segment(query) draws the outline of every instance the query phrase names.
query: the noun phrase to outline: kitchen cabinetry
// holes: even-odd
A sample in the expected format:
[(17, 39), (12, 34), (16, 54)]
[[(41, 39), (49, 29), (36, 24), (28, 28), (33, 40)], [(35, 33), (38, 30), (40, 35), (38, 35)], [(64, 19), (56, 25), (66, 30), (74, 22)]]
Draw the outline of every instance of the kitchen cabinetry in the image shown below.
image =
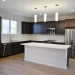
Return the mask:
[(55, 28), (55, 33), (57, 34), (64, 35), (65, 33), (65, 21), (60, 21), (56, 22), (54, 21), (50, 21), (48, 22), (42, 22), (34, 23), (33, 26), (33, 34), (46, 34), (46, 29), (51, 28)]
[(64, 36), (65, 32), (65, 21), (58, 21), (56, 27), (56, 34), (63, 34)]
[[(24, 46), (20, 45), (22, 42), (13, 42), (9, 43), (6, 43), (6, 45), (4, 44), (2, 44), (2, 52), (0, 49), (1, 53), (1, 57), (6, 56), (8, 56), (18, 54), (24, 52)], [(4, 51), (4, 49), (5, 49), (5, 50)]]
[(11, 55), (11, 44), (7, 43), (9, 44), (4, 44), (3, 47), (3, 56), (7, 56)]
[(54, 21), (50, 21), (48, 22), (40, 22), (34, 23), (22, 22), (22, 34), (46, 34), (46, 29), (49, 28), (55, 28), (55, 33), (58, 34), (64, 35), (65, 33), (65, 21), (60, 21), (56, 22)]
[(34, 23), (33, 26), (33, 34), (44, 34), (45, 33), (44, 29), (44, 25), (41, 24), (43, 23)]
[(46, 34), (46, 29), (49, 28), (56, 28), (56, 22), (55, 21), (51, 21), (49, 22), (42, 22), (34, 23), (33, 26), (33, 34)]
[(75, 27), (75, 19), (66, 19), (68, 20), (58, 21), (59, 22), (52, 21), (44, 22), (30, 23), (26, 22), (22, 22), (22, 34), (33, 34), (31, 33), (36, 34), (46, 34), (46, 29), (49, 28), (55, 28), (55, 32), (58, 36), (60, 34), (61, 35), (65, 35), (65, 28), (68, 27)]
[(24, 50), (23, 46), (19, 45), (21, 44), (17, 42), (15, 43), (11, 43), (11, 55), (12, 55), (24, 52)]
[(65, 22), (65, 26), (68, 27), (75, 27), (75, 19), (66, 19)]
[(22, 23), (22, 34), (32, 34), (33, 32), (33, 23), (23, 22)]
[(75, 48), (69, 48), (69, 58), (75, 58)]

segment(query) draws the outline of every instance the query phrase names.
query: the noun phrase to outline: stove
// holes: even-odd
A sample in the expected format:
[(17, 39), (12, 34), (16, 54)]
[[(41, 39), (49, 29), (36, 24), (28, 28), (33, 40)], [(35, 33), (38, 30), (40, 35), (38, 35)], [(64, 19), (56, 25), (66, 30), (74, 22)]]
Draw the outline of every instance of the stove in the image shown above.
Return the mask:
[(45, 40), (42, 42), (47, 43), (52, 43), (57, 40)]

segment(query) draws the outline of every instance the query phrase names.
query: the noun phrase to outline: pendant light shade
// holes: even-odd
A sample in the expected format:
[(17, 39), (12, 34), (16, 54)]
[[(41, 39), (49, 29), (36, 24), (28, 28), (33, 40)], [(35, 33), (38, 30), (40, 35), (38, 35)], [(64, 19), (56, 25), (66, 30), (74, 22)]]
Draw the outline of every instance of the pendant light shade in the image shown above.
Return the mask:
[(44, 14), (44, 22), (48, 21), (47, 20), (47, 14)]
[(55, 21), (58, 21), (58, 12), (56, 12), (55, 15)]
[(34, 15), (34, 21), (36, 24), (37, 20), (37, 15)]

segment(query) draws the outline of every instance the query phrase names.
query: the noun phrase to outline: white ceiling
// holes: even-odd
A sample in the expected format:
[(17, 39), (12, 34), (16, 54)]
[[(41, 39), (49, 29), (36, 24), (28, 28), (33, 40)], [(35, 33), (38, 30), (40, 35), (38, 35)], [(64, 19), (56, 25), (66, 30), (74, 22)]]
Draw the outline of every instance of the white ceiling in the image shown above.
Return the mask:
[[(54, 16), (54, 14), (56, 11), (59, 12), (59, 15), (66, 15), (75, 14), (75, 4), (75, 0), (7, 0), (4, 2), (1, 0), (0, 1), (0, 12), (11, 14), (20, 16), (29, 18), (33, 17), (35, 13), (40, 17), (42, 17), (44, 13), (47, 13), (49, 17), (50, 16)], [(59, 4), (58, 8), (57, 6), (56, 8), (55, 4)], [(35, 6), (37, 9), (38, 10), (34, 10)], [(44, 8), (44, 6), (49, 6), (46, 8)], [(71, 9), (73, 9), (74, 10), (72, 13)], [(41, 13), (42, 13), (42, 15), (38, 14)]]

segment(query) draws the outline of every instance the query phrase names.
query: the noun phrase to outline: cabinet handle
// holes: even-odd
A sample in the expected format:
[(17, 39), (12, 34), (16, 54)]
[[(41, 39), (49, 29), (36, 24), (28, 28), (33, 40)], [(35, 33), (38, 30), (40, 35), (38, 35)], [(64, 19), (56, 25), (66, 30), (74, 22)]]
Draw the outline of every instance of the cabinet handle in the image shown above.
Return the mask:
[(72, 58), (73, 56), (73, 48), (72, 50)]

